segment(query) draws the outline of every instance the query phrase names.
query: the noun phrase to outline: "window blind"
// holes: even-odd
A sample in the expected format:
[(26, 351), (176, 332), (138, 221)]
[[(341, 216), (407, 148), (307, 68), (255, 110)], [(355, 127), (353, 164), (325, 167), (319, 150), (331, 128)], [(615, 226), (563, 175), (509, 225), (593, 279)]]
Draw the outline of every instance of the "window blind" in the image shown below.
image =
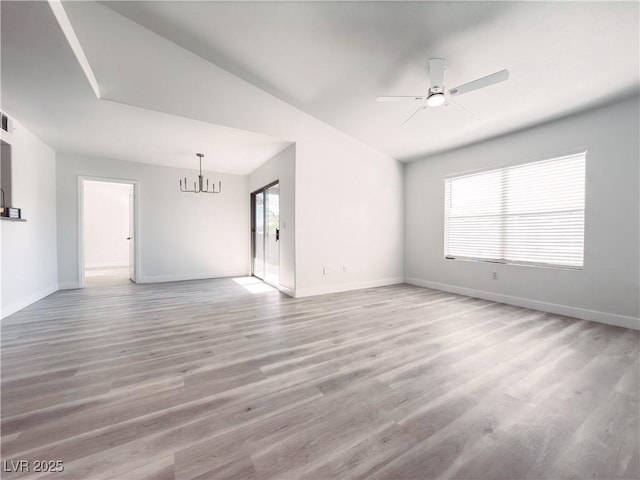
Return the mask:
[(482, 260), (506, 263), (521, 263), (579, 268), (583, 266), (584, 246), (585, 190), (585, 152), (578, 154), (461, 176), (445, 178), (445, 257)]

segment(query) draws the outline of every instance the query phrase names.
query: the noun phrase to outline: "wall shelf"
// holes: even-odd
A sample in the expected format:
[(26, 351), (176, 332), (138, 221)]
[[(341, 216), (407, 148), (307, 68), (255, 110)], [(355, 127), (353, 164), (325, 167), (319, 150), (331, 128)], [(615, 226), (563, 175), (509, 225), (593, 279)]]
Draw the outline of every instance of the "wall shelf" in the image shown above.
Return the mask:
[(0, 216), (0, 220), (4, 220), (18, 222), (26, 222), (27, 220), (23, 218), (16, 218), (6, 217)]

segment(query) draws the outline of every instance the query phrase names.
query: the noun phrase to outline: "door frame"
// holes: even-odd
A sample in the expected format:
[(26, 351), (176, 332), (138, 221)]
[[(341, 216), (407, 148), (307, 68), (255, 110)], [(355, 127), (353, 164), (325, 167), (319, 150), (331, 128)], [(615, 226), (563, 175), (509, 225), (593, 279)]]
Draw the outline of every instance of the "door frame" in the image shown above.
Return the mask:
[(84, 249), (84, 187), (86, 181), (123, 184), (132, 185), (134, 204), (133, 213), (134, 217), (133, 221), (134, 229), (133, 239), (134, 243), (134, 254), (133, 265), (134, 275), (133, 282), (138, 283), (140, 275), (140, 260), (139, 249), (140, 243), (139, 234), (140, 230), (139, 223), (139, 181), (117, 178), (90, 176), (84, 176), (80, 175), (78, 178), (78, 202), (77, 221), (78, 253), (77, 257), (78, 263), (78, 288), (85, 288)]
[[(265, 192), (265, 207), (266, 205), (266, 191), (270, 188), (280, 183), (279, 179), (276, 180), (250, 193), (251, 217), (251, 224), (250, 228), (251, 240), (251, 276), (254, 276), (262, 281), (271, 285), (279, 289), (279, 285), (274, 285), (266, 280), (266, 274), (264, 279), (255, 275), (254, 270), (255, 248), (255, 227), (256, 229), (255, 220), (255, 197), (258, 193)], [(278, 251), (280, 248), (280, 244), (278, 241)], [(265, 216), (266, 214), (266, 208), (265, 211)]]

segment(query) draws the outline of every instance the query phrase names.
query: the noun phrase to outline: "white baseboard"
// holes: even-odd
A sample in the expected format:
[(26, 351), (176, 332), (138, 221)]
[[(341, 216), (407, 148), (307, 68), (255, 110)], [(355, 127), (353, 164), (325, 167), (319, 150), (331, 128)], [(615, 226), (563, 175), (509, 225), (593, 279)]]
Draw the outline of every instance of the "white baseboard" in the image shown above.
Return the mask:
[(277, 287), (280, 292), (285, 294), (291, 297), (295, 298), (296, 296), (296, 290), (280, 285)]
[(2, 319), (7, 317), (53, 293), (59, 290), (58, 285), (50, 286), (35, 293), (30, 294), (11, 302), (6, 302), (3, 297), (2, 314)]
[(586, 309), (565, 305), (546, 302), (473, 289), (435, 282), (412, 278), (405, 278), (405, 283), (418, 286), (464, 295), (516, 306), (538, 310), (557, 314), (631, 329), (640, 330), (640, 318), (632, 317)]
[(98, 268), (115, 268), (126, 267), (130, 266), (128, 261), (123, 261), (121, 262), (105, 262), (89, 263), (85, 263), (85, 269)]
[(233, 277), (245, 277), (251, 275), (246, 272), (219, 272), (213, 273), (191, 274), (169, 275), (143, 276), (138, 276), (137, 283), (143, 284), (144, 283), (159, 283), (179, 281), (198, 280)]
[(79, 289), (80, 287), (78, 282), (63, 282), (58, 284), (58, 286), (60, 290), (62, 290)]
[(293, 295), (297, 298), (320, 295), (355, 290), (378, 287), (404, 283), (404, 278), (399, 277), (392, 278), (344, 284), (338, 284), (302, 289), (296, 289)]

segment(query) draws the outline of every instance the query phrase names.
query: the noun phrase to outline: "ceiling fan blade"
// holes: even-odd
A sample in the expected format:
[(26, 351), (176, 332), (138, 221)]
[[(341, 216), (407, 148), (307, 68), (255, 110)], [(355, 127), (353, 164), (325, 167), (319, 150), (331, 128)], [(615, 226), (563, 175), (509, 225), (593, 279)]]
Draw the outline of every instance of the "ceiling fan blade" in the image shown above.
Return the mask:
[(456, 96), (499, 83), (508, 80), (509, 76), (509, 71), (506, 69), (500, 71), (453, 88), (449, 90), (449, 95)]
[(423, 105), (422, 105), (413, 113), (405, 120), (402, 122), (401, 126), (403, 126), (410, 120), (418, 113), (423, 110), (427, 108), (427, 105), (425, 104)]
[(403, 101), (422, 101), (426, 100), (426, 97), (420, 96), (378, 96), (376, 99), (377, 102)]
[(446, 60), (442, 58), (433, 58), (429, 60), (429, 71), (432, 89), (436, 87), (443, 90), (444, 84), (444, 74), (446, 67)]

